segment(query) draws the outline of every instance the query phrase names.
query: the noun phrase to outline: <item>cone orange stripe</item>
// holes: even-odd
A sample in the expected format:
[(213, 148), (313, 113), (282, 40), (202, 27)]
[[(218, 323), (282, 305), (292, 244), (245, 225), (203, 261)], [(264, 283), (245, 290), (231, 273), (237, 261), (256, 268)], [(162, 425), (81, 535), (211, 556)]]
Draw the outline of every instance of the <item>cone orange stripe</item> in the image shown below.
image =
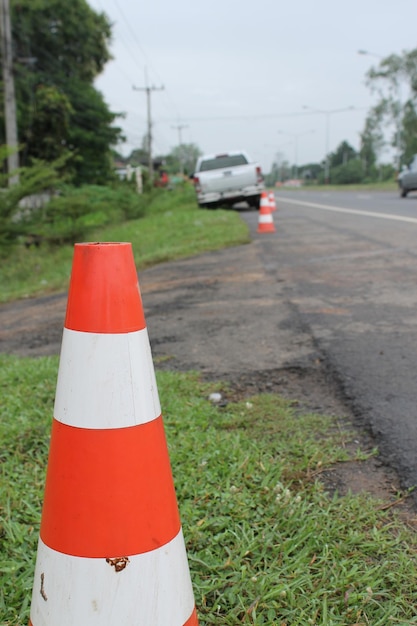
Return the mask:
[(130, 243), (102, 243), (92, 244), (75, 244), (71, 278), (70, 282), (65, 325), (69, 329), (87, 332), (108, 333), (119, 333), (130, 332), (143, 329), (146, 325), (143, 310), (137, 275)]
[(53, 420), (52, 432), (40, 536), (43, 542), (52, 549), (70, 555), (84, 557), (121, 557), (150, 551), (167, 543), (179, 532), (180, 522), (162, 419), (160, 417), (150, 422), (129, 428), (93, 430), (69, 426)]
[(198, 622), (197, 615), (195, 607), (194, 610), (191, 616), (190, 617), (184, 625), (185, 626), (198, 626)]

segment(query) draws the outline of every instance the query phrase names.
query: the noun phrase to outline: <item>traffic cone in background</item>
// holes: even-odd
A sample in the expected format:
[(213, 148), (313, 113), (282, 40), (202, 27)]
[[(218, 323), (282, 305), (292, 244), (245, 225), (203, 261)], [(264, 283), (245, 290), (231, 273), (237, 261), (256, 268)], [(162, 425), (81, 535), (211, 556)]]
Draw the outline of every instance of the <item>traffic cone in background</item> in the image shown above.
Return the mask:
[(165, 436), (148, 335), (131, 245), (127, 243), (88, 243), (75, 245), (57, 384), (50, 448), (30, 615), (30, 626), (197, 626), (198, 622)]
[(273, 192), (269, 192), (269, 204), (271, 212), (273, 212), (277, 210), (277, 208), (275, 200), (275, 196)]
[(271, 212), (269, 201), (268, 192), (262, 192), (261, 197), (259, 213), (258, 222), (258, 227), (257, 232), (262, 233), (275, 232), (275, 228)]

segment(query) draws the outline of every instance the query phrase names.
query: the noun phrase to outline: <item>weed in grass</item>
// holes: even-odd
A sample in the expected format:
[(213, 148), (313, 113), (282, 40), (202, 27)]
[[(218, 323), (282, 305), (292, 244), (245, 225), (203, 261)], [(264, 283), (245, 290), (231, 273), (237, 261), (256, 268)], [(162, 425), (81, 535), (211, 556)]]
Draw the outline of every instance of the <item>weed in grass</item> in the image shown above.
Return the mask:
[[(365, 495), (329, 496), (314, 474), (316, 467), (328, 467), (347, 458), (345, 443), (350, 435), (335, 427), (332, 418), (296, 412), (292, 403), (275, 395), (263, 395), (222, 407), (213, 405), (208, 398), (214, 386), (202, 383), (196, 373), (157, 372), (158, 385), (190, 567), (201, 626), (246, 624), (250, 625), (305, 626), (417, 624), (415, 592), (417, 542), (414, 533), (400, 522), (392, 511), (380, 510), (379, 503)], [(0, 624), (11, 626), (27, 623), (37, 539), (58, 359), (22, 359), (0, 356), (2, 470), (1, 483), (0, 569), (2, 580), (0, 595)]]

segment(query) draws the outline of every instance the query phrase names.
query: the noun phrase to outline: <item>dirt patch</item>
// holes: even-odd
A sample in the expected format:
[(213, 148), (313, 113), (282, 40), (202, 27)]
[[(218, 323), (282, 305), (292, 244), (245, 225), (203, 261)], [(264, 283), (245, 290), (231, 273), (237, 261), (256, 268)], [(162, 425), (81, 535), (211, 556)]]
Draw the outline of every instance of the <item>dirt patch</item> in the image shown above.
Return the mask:
[(403, 493), (397, 473), (386, 465), (376, 451), (374, 439), (368, 434), (357, 430), (354, 425), (354, 418), (338, 387), (329, 374), (324, 363), (317, 362), (315, 369), (292, 368), (262, 373), (261, 377), (255, 376), (243, 376), (237, 381), (231, 382), (231, 392), (239, 398), (244, 398), (257, 393), (276, 393), (290, 400), (299, 412), (312, 412), (333, 416), (336, 421), (336, 427), (354, 434), (346, 442), (346, 449), (354, 460), (336, 464), (326, 470), (316, 472), (313, 477), (321, 481), (329, 495), (345, 496), (350, 493), (355, 494), (365, 493), (371, 495), (379, 502), (376, 506), (381, 509), (395, 509), (409, 526), (417, 530), (417, 513), (415, 504), (407, 492)]
[[(297, 412), (303, 413), (308, 412), (330, 415), (335, 418), (336, 427), (349, 433), (346, 448), (352, 458), (358, 457), (358, 459), (336, 464), (325, 470), (317, 472), (314, 476), (322, 482), (330, 496), (337, 495), (341, 497), (351, 494), (365, 493), (374, 497), (378, 502), (377, 506), (382, 509), (395, 509), (403, 518), (407, 524), (417, 529), (417, 513), (415, 503), (402, 491), (398, 475), (390, 467), (386, 465), (378, 454), (374, 439), (370, 434), (360, 431), (354, 426), (355, 418), (337, 383), (327, 369), (325, 363), (318, 359), (311, 367), (294, 367), (236, 374), (218, 377), (214, 372), (204, 374), (205, 381), (215, 383), (220, 380), (228, 382), (228, 388), (220, 400), (220, 406), (226, 406), (230, 402), (241, 401), (260, 393), (276, 393), (291, 401)], [(178, 369), (174, 362), (169, 360), (157, 366), (161, 369)]]

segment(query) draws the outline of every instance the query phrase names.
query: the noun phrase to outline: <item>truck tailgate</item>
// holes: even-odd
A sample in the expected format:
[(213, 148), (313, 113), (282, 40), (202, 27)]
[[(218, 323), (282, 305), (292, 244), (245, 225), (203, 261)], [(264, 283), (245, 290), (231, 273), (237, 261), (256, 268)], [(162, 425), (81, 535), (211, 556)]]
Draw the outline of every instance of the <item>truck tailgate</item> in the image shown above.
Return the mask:
[(202, 191), (219, 192), (226, 192), (232, 189), (243, 188), (247, 186), (253, 185), (256, 183), (255, 170), (251, 165), (243, 165), (229, 169), (217, 170), (213, 170), (199, 173), (200, 183)]

